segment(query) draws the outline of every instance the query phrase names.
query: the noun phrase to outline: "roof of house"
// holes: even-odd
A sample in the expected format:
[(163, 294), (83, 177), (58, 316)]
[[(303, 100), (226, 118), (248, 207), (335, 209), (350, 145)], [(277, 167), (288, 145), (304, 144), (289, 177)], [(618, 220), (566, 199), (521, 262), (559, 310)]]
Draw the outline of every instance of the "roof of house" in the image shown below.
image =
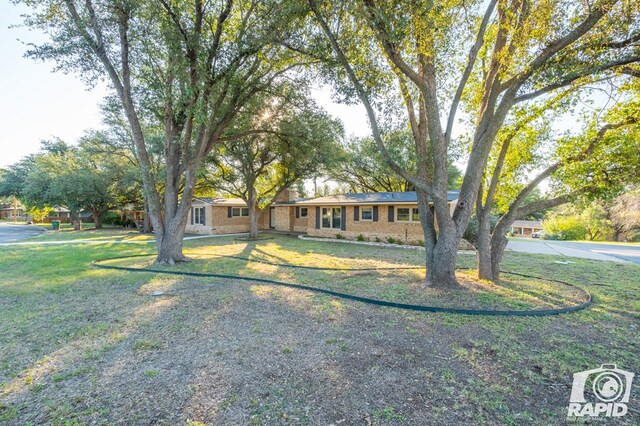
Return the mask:
[[(363, 193), (343, 194), (314, 198), (300, 199), (289, 202), (280, 202), (276, 204), (314, 205), (327, 205), (358, 204), (413, 204), (417, 203), (417, 196), (415, 191), (410, 192), (389, 192)], [(453, 201), (458, 199), (459, 191), (448, 191), (448, 201)]]
[[(323, 197), (311, 198), (301, 198), (291, 201), (276, 201), (273, 205), (332, 205), (355, 204), (413, 204), (417, 203), (417, 197), (416, 192), (378, 192), (376, 193), (364, 193), (342, 194)], [(241, 198), (226, 198), (196, 197), (193, 201), (199, 201), (205, 204), (214, 205), (240, 207), (246, 207), (247, 205)], [(448, 201), (453, 201), (458, 199), (459, 191), (448, 191)]]
[(537, 228), (542, 228), (541, 221), (533, 220), (515, 220), (512, 225), (512, 227), (518, 227)]
[(202, 197), (194, 198), (194, 201), (200, 201), (205, 204), (225, 206), (236, 207), (236, 206), (241, 207), (246, 207), (247, 205), (243, 199), (237, 198), (222, 198)]

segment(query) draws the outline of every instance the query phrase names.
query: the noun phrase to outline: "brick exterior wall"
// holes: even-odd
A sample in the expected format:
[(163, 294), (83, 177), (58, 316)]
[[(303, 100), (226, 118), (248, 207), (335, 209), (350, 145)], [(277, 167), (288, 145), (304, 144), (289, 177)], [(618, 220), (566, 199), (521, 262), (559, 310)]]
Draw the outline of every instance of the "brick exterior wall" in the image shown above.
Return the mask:
[[(307, 217), (300, 217), (296, 218), (296, 207), (293, 207), (293, 231), (300, 233), (306, 233), (308, 230), (309, 224), (308, 220), (311, 213), (311, 210), (315, 210), (315, 207), (305, 207), (307, 210)], [(302, 207), (298, 206), (298, 209), (302, 210)]]
[(275, 231), (289, 232), (293, 231), (293, 226), (295, 219), (295, 208), (291, 206), (275, 206), (274, 210), (275, 218)]
[[(419, 222), (396, 222), (397, 218), (394, 217), (394, 222), (389, 222), (388, 211), (388, 205), (378, 205), (378, 221), (354, 221), (354, 210), (355, 206), (349, 204), (346, 208), (346, 228), (343, 232), (339, 229), (328, 229), (324, 228), (316, 229), (316, 209), (314, 205), (309, 207), (308, 227), (307, 232), (309, 236), (328, 237), (335, 238), (338, 233), (348, 239), (355, 239), (360, 235), (371, 241), (375, 241), (376, 237), (383, 241), (390, 237), (408, 243), (416, 243), (425, 239), (422, 228)], [(417, 208), (417, 204), (413, 205), (404, 205), (396, 207), (402, 207)], [(363, 206), (357, 206), (361, 209)]]
[[(249, 217), (228, 217), (228, 206), (204, 204), (198, 204), (194, 203), (189, 213), (186, 229), (186, 233), (201, 234), (220, 234), (241, 233), (249, 231)], [(193, 211), (193, 207), (201, 207), (205, 206), (205, 225), (191, 225), (191, 215)], [(259, 229), (268, 229), (268, 212), (264, 212), (258, 220), (258, 225)]]
[[(296, 207), (302, 208), (304, 206), (286, 205), (275, 205), (273, 211), (276, 231), (306, 233), (311, 236), (335, 238), (339, 234), (348, 239), (355, 239), (360, 235), (370, 241), (380, 240), (385, 241), (390, 237), (405, 243), (415, 243), (424, 240), (424, 233), (419, 222), (397, 222), (397, 207), (417, 208), (417, 204), (404, 204), (394, 206), (394, 221), (389, 223), (388, 210), (388, 204), (378, 205), (378, 221), (354, 221), (354, 212), (356, 205), (346, 205), (346, 227), (344, 231), (339, 229), (325, 228), (316, 229), (316, 206), (310, 205), (305, 206), (308, 210), (308, 216), (296, 218)], [(206, 205), (205, 219), (206, 225), (191, 225), (190, 211), (187, 224), (187, 232), (199, 234), (217, 234), (240, 233), (249, 231), (249, 217), (228, 217), (227, 206), (213, 205), (208, 204)], [(258, 221), (259, 229), (265, 230), (270, 229), (270, 209), (266, 207)], [(453, 212), (456, 203), (452, 203), (449, 209)], [(372, 205), (358, 205), (360, 212), (363, 207)], [(194, 204), (193, 207), (198, 207), (204, 204)]]

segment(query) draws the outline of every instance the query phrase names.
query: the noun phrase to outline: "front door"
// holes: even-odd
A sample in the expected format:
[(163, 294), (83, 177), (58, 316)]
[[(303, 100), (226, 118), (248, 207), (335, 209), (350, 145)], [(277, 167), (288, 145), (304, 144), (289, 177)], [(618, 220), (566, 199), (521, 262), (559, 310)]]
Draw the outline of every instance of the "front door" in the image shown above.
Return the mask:
[(275, 218), (275, 209), (276, 208), (272, 207), (270, 209), (270, 228), (275, 228), (275, 223), (276, 225)]

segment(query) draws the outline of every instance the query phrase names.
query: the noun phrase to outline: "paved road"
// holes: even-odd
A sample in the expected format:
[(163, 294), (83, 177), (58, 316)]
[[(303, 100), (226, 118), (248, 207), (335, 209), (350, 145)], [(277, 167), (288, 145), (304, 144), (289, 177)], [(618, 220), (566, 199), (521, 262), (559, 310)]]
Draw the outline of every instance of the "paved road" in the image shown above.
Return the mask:
[(39, 235), (46, 231), (44, 228), (28, 225), (0, 224), (0, 243), (9, 243), (18, 241), (27, 238)]
[(578, 257), (599, 260), (619, 262), (632, 262), (640, 264), (640, 245), (636, 245), (614, 244), (602, 242), (594, 243), (566, 241), (558, 241), (516, 238), (509, 241), (507, 248), (516, 251), (532, 253), (537, 253), (561, 255), (569, 257)]

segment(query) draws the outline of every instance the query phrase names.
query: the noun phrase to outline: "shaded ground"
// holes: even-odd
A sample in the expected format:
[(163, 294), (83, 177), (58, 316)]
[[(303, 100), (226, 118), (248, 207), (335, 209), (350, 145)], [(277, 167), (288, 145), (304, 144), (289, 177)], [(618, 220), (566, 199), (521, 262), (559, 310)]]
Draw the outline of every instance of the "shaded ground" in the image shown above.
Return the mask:
[[(0, 269), (5, 277), (0, 283), (0, 423), (11, 424), (197, 424), (484, 424), (564, 424), (572, 374), (607, 362), (637, 373), (640, 369), (638, 328), (640, 324), (640, 266), (578, 260), (572, 265), (558, 265), (551, 256), (507, 253), (505, 269), (585, 283), (596, 298), (596, 306), (587, 312), (551, 318), (484, 318), (408, 312), (342, 301), (295, 290), (231, 281), (162, 276), (90, 269), (87, 264), (90, 259), (146, 252), (147, 247), (111, 246), (0, 248)], [(420, 279), (410, 271), (384, 276), (322, 271), (301, 271), (231, 259), (203, 260), (214, 253), (233, 253), (291, 263), (332, 266), (370, 263), (378, 266), (422, 264), (419, 252), (314, 242), (280, 237), (257, 243), (235, 242), (230, 238), (187, 242), (190, 254), (199, 259), (185, 267), (289, 280), (298, 279), (401, 299), (417, 297), (410, 287)], [(544, 300), (529, 287), (503, 286), (516, 303), (533, 304), (558, 303)], [(632, 388), (631, 412), (622, 423), (638, 424), (639, 388)], [(163, 297), (150, 296), (156, 290), (166, 291)], [(472, 258), (459, 259), (470, 266)]]

